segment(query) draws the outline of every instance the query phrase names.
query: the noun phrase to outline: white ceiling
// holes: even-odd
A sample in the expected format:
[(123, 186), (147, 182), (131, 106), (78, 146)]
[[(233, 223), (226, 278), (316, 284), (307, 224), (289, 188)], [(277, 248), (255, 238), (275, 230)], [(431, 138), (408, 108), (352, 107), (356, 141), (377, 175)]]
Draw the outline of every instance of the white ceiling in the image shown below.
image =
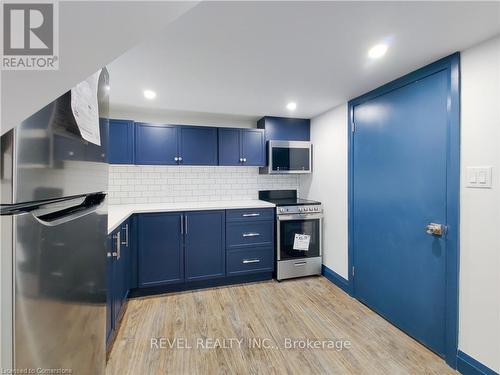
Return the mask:
[(161, 29), (198, 3), (195, 2), (122, 1), (60, 1), (59, 6), (59, 67), (58, 71), (20, 70), (0, 71), (1, 93), (1, 135), (16, 126), (23, 120), (110, 62), (133, 46), (144, 40), (146, 36)]
[[(452, 53), (466, 48), (500, 33), (500, 2), (313, 2), (202, 2), (158, 34), (154, 35), (146, 42), (130, 50), (110, 65), (112, 107), (219, 113), (259, 117), (263, 115), (292, 116), (309, 118), (426, 64)], [(383, 40), (391, 44), (388, 53), (380, 60), (370, 61), (367, 56), (368, 48)], [(145, 100), (142, 93), (145, 88), (157, 91), (157, 99), (150, 101)], [(297, 101), (297, 110), (292, 114), (284, 108), (289, 101)]]

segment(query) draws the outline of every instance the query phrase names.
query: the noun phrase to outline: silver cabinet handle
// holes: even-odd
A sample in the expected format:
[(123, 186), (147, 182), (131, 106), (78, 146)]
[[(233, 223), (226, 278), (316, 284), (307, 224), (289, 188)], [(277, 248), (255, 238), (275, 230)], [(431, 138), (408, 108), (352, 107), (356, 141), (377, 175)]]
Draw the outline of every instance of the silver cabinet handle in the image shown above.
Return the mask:
[(111, 252), (107, 252), (107, 257), (110, 258), (112, 257), (112, 253)]
[(184, 216), (182, 213), (180, 216), (180, 230), (181, 234), (184, 234)]
[(243, 233), (242, 236), (245, 237), (253, 237), (260, 236), (260, 233), (254, 232), (246, 232), (248, 233)]
[(294, 264), (295, 267), (303, 266), (307, 264), (307, 262), (297, 262), (295, 263)]
[(182, 163), (183, 158), (182, 157), (178, 157), (178, 161), (181, 161)]
[(185, 223), (185, 233), (187, 236), (188, 232), (188, 218), (189, 217), (185, 216), (185, 221), (184, 219)]
[(258, 259), (250, 259), (248, 260), (246, 259), (241, 262), (244, 264), (254, 263), (258, 263), (262, 260)]
[(246, 162), (248, 160), (245, 158), (243, 158), (243, 162)]
[(243, 158), (239, 157), (241, 158), (239, 160), (241, 164), (243, 162)]
[(116, 251), (111, 254), (118, 260), (120, 259), (121, 255), (121, 245), (120, 232), (119, 230), (115, 236), (116, 244)]
[(179, 159), (176, 155), (176, 157), (174, 157), (174, 161), (179, 161)]
[(242, 214), (242, 217), (255, 217), (260, 216), (260, 213), (250, 213), (246, 214)]
[(122, 242), (120, 243), (128, 247), (129, 245), (129, 224), (126, 224), (125, 227), (125, 235), (126, 237), (124, 242)]

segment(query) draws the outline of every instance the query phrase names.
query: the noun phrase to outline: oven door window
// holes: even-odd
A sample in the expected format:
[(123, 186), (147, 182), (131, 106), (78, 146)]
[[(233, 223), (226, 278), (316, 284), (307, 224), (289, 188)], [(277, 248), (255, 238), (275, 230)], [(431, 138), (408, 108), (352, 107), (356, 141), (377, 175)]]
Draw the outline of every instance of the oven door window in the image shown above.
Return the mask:
[(310, 167), (310, 148), (300, 148), (278, 147), (273, 147), (271, 151), (272, 151), (272, 171), (309, 171)]
[(296, 220), (289, 220), (279, 221), (280, 229), (279, 242), (280, 260), (309, 257), (316, 257), (320, 256), (320, 219), (300, 219)]

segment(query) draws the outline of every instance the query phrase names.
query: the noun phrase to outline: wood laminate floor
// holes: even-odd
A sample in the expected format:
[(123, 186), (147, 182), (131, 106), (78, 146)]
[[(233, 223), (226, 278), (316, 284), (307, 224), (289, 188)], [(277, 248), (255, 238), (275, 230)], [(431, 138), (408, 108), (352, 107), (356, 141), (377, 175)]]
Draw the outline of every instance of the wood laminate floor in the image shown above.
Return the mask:
[[(457, 374), (443, 360), (322, 277), (312, 277), (281, 282), (271, 281), (186, 292), (130, 300), (107, 366), (107, 375), (144, 374), (204, 374), (300, 374)], [(309, 348), (297, 347), (306, 344), (310, 339)], [(296, 340), (294, 349), (291, 340)]]

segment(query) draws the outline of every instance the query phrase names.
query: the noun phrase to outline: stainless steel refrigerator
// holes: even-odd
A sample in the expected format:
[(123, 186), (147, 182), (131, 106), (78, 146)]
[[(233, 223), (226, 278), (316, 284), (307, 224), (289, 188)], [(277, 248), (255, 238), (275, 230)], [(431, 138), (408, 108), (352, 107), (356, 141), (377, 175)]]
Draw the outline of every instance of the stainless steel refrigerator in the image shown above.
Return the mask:
[(61, 369), (62, 373), (83, 374), (102, 374), (105, 370), (105, 354), (107, 213), (106, 196), (108, 181), (107, 146), (108, 112), (108, 73), (104, 68), (99, 78), (98, 94), (101, 146), (85, 141), (81, 136), (71, 111), (71, 92), (66, 93), (24, 121), (13, 130), (1, 137), (0, 153), (1, 195), (1, 331), (1, 369)]

